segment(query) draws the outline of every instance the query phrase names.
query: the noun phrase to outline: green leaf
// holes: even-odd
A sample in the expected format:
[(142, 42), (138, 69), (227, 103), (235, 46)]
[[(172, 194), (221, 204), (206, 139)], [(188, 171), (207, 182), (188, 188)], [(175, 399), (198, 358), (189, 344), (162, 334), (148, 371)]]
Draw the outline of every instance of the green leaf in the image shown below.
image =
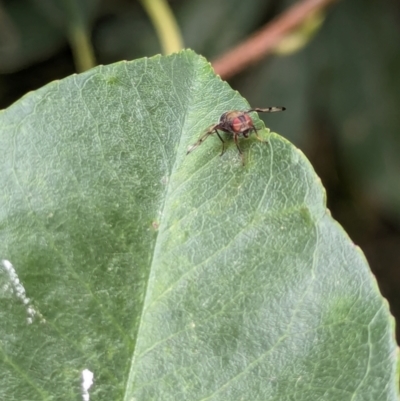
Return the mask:
[[(187, 157), (186, 148), (227, 109), (248, 109), (246, 101), (214, 75), (209, 64), (188, 50), (177, 55), (103, 66), (49, 85), (30, 94), (0, 114), (2, 165), (0, 180), (0, 322), (0, 400), (81, 400), (85, 394), (80, 382), (83, 369), (93, 371), (95, 383), (89, 390), (90, 400), (372, 400), (397, 400), (396, 379), (397, 358), (393, 332), (393, 321), (362, 254), (326, 210), (324, 189), (303, 154), (281, 137), (266, 130), (259, 133), (269, 139), (267, 144), (252, 139), (240, 141), (248, 160), (244, 168), (231, 139), (226, 153), (220, 158), (221, 143), (213, 136)], [(290, 109), (280, 116), (290, 119)], [(262, 122), (254, 116), (255, 124), (261, 128)]]

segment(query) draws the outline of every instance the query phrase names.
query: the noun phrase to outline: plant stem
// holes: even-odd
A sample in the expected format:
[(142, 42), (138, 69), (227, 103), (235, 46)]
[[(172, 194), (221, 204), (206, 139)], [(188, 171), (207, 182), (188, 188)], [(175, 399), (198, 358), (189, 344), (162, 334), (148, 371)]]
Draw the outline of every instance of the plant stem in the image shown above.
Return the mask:
[(76, 69), (79, 73), (94, 67), (96, 64), (93, 49), (90, 41), (89, 36), (83, 26), (71, 26), (69, 33), (69, 40), (73, 55)]
[(156, 31), (164, 54), (169, 54), (180, 51), (183, 47), (183, 42), (178, 25), (170, 7), (166, 0), (141, 0), (142, 5), (148, 14)]
[(312, 14), (324, 9), (329, 5), (338, 0), (303, 0), (296, 3), (285, 12), (266, 25), (249, 38), (216, 60), (212, 62), (215, 72), (224, 79), (228, 79), (246, 68), (257, 61), (264, 58), (273, 51), (282, 39), (305, 21)]
[(93, 47), (92, 46), (89, 32), (81, 11), (77, 3), (77, 0), (64, 0), (64, 6), (67, 11), (66, 15), (69, 15), (70, 19), (68, 26), (68, 37), (74, 59), (75, 65), (77, 72), (82, 72), (94, 67), (96, 64)]

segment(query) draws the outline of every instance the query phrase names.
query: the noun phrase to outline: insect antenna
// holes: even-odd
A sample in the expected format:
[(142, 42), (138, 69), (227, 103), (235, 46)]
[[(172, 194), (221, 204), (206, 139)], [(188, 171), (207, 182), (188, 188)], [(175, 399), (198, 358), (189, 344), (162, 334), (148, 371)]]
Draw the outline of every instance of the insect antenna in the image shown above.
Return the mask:
[(270, 107), (266, 108), (254, 108), (247, 111), (246, 112), (246, 113), (255, 112), (266, 112), (264, 113), (280, 112), (286, 110), (286, 108), (284, 107)]

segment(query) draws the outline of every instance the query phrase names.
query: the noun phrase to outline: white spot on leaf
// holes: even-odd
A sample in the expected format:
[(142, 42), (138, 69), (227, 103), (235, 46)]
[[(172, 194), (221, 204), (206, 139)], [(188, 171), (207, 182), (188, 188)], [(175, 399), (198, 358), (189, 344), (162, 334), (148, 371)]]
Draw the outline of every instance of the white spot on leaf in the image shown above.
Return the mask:
[(4, 270), (8, 276), (9, 283), (3, 284), (3, 290), (10, 293), (14, 295), (25, 305), (28, 317), (27, 318), (28, 324), (31, 324), (37, 315), (40, 319), (43, 324), (45, 321), (43, 317), (33, 306), (30, 299), (26, 295), (26, 291), (19, 278), (15, 269), (9, 260), (2, 260), (3, 271)]
[(82, 370), (82, 397), (84, 401), (89, 401), (90, 399), (89, 390), (93, 383), (94, 373), (87, 369)]

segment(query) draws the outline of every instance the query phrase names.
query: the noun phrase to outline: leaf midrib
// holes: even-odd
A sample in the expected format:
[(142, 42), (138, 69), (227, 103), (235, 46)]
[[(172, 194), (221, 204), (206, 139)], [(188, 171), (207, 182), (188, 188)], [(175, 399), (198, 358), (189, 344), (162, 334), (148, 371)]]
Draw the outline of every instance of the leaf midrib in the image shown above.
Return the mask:
[[(137, 346), (142, 328), (143, 317), (146, 310), (147, 310), (146, 305), (148, 302), (150, 283), (152, 282), (152, 275), (154, 270), (153, 266), (157, 263), (159, 253), (159, 249), (161, 242), (159, 238), (163, 232), (166, 224), (166, 220), (164, 216), (164, 211), (170, 197), (173, 192), (170, 177), (172, 177), (177, 168), (178, 154), (183, 145), (182, 144), (184, 135), (182, 134), (186, 131), (186, 127), (188, 116), (192, 108), (193, 99), (196, 92), (196, 82), (199, 72), (197, 68), (193, 67), (192, 69), (193, 73), (190, 80), (192, 84), (188, 90), (190, 100), (186, 103), (186, 107), (182, 122), (180, 133), (180, 139), (176, 148), (175, 157), (167, 183), (162, 204), (160, 208), (160, 214), (161, 218), (154, 244), (152, 255), (150, 262), (149, 272), (145, 288), (141, 314), (139, 320), (137, 331), (134, 341), (129, 373), (125, 384), (124, 397), (124, 401), (128, 401), (127, 397), (129, 389), (134, 380), (134, 375), (133, 370), (137, 354)], [(171, 79), (174, 81), (175, 77)]]

